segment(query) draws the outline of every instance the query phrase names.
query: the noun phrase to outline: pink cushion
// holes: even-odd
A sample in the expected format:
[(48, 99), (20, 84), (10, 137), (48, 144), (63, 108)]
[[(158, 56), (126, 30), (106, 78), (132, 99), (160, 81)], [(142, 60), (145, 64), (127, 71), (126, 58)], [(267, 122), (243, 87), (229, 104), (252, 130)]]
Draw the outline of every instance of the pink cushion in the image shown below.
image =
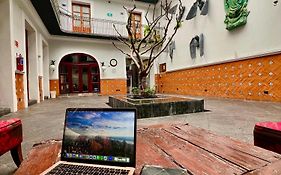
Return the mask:
[(16, 146), (21, 143), (23, 139), (22, 136), (22, 124), (20, 119), (16, 118), (13, 119), (5, 120), (0, 121), (0, 155), (1, 155), (12, 149)]
[(281, 122), (258, 122), (260, 123), (256, 123), (254, 130), (254, 145), (257, 146), (261, 147), (265, 149), (273, 151), (277, 153), (281, 154)]
[(261, 127), (270, 129), (278, 131), (281, 131), (281, 122), (258, 122), (260, 123), (256, 123), (257, 128), (258, 127)]

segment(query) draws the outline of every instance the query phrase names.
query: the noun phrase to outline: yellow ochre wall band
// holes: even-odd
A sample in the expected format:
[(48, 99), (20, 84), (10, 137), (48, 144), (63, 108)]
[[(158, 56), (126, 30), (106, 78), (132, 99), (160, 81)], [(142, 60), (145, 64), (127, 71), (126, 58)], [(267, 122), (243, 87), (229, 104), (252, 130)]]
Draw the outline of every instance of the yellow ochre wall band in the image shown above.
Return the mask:
[(101, 90), (100, 94), (103, 95), (124, 95), (128, 92), (127, 91), (126, 79), (104, 79), (100, 81), (101, 85)]

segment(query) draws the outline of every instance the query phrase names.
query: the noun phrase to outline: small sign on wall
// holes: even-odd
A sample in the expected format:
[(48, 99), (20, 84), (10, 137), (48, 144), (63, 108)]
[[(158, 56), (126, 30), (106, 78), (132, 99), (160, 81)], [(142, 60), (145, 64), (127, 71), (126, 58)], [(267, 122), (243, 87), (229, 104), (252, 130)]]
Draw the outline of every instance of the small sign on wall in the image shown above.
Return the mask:
[(16, 65), (17, 70), (22, 72), (23, 71), (23, 67), (24, 63), (23, 64), (24, 60), (24, 59), (21, 54), (18, 55), (17, 53), (16, 61), (17, 67)]
[(110, 12), (108, 12), (107, 15), (108, 17), (112, 17), (114, 15)]
[(19, 45), (19, 43), (16, 39), (15, 41), (15, 45), (18, 49)]

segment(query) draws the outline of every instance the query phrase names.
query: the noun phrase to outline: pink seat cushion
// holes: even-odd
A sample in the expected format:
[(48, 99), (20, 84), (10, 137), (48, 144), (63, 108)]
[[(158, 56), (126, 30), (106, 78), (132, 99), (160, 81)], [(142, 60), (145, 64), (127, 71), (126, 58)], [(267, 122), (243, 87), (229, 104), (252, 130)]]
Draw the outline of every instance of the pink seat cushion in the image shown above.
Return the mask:
[(265, 149), (273, 151), (277, 153), (281, 154), (281, 122), (259, 122), (261, 123), (256, 123), (254, 130), (254, 145), (257, 146), (261, 147)]
[(14, 148), (21, 143), (23, 139), (22, 136), (22, 124), (20, 119), (16, 118), (13, 119), (5, 120), (0, 121), (0, 155), (1, 155)]
[(259, 127), (266, 128), (274, 130), (279, 131), (281, 132), (281, 122), (260, 122), (255, 124), (257, 125), (255, 126)]

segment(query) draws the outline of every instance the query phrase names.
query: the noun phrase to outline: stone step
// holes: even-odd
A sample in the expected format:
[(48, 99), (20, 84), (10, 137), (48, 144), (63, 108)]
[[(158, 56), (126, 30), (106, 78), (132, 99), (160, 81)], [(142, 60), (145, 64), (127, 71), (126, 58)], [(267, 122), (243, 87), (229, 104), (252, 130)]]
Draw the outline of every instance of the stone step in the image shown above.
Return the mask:
[(10, 113), (12, 111), (8, 108), (0, 108), (0, 117), (2, 117), (2, 116)]
[(37, 100), (32, 100), (32, 99), (28, 101), (28, 106), (30, 106), (36, 104), (37, 104)]

